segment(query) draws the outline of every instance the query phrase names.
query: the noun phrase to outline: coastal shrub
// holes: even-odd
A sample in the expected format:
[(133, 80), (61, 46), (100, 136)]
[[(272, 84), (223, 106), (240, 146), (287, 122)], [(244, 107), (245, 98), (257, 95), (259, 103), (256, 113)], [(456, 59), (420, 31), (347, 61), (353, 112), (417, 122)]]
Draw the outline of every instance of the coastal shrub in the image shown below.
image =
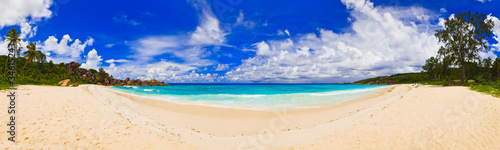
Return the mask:
[(490, 83), (490, 85), (486, 85), (480, 84), (470, 88), (470, 89), (475, 91), (484, 93), (492, 95), (496, 97), (499, 97), (500, 95), (500, 83), (498, 82), (492, 82), (494, 83)]
[[(57, 85), (58, 82), (65, 79), (70, 79), (74, 82), (78, 82), (80, 84), (92, 84), (91, 82), (82, 80), (75, 77), (69, 74), (64, 66), (67, 64), (63, 63), (55, 64), (50, 61), (46, 63), (33, 63), (27, 64), (21, 77), (20, 73), (22, 68), (26, 62), (26, 59), (23, 57), (18, 57), (16, 64), (16, 85)], [(0, 90), (9, 88), (9, 84), (7, 78), (7, 73), (8, 71), (5, 67), (5, 62), (8, 58), (4, 55), (0, 55), (0, 70), (2, 71), (0, 74)]]
[(92, 74), (96, 74), (97, 72), (97, 70), (93, 69), (89, 69), (89, 70)]

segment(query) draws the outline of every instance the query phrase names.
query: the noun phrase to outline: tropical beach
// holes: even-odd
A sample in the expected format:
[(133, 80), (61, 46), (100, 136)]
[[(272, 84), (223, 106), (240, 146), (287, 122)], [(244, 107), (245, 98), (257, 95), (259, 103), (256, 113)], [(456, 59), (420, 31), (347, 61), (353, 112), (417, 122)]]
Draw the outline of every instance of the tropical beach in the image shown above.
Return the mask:
[[(417, 88), (411, 85), (399, 85), (387, 88), (375, 94), (338, 105), (321, 108), (283, 111), (256, 111), (211, 107), (196, 105), (182, 105), (159, 100), (149, 99), (114, 92), (105, 86), (87, 85), (74, 88), (38, 86), (27, 85), (18, 87), (19, 108), (18, 135), (16, 143), (2, 141), (2, 145), (15, 149), (75, 148), (80, 149), (240, 149), (382, 149), (390, 148), (409, 149), (499, 149), (500, 131), (500, 99), (487, 95), (469, 90), (465, 87), (453, 87), (421, 86)], [(2, 131), (0, 138), (7, 138), (8, 134)], [(7, 107), (4, 102), (0, 107)], [(8, 118), (3, 113), (1, 118)]]
[(424, 1), (323, 0), (313, 1), (279, 0), (268, 1), (229, 0), (129, 1), (123, 2), (92, 0), (0, 0), (0, 105), (0, 149), (49, 149), (122, 150), (127, 149), (168, 150), (289, 150), (374, 149), (500, 149), (500, 19), (499, 0), (442, 1)]

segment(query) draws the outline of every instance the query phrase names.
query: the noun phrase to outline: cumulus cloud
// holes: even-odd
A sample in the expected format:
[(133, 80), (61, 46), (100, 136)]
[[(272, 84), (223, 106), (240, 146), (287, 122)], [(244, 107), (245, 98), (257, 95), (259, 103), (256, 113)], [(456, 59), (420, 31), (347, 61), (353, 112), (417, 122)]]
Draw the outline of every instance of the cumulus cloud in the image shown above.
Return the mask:
[(170, 82), (214, 82), (220, 80), (221, 77), (217, 74), (212, 74), (208, 73), (206, 74), (200, 73), (196, 73), (194, 70), (198, 68), (189, 65), (162, 60), (157, 62), (145, 64), (140, 64), (132, 62), (128, 62), (123, 65), (117, 66), (113, 61), (109, 66), (105, 68), (106, 72), (110, 73), (115, 77), (119, 79), (123, 79), (128, 77), (133, 78), (137, 78), (143, 80), (148, 80), (155, 79)]
[(421, 7), (375, 7), (372, 2), (363, 0), (341, 0), (350, 11), (352, 20), (351, 32), (338, 34), (326, 29), (319, 29), (319, 34), (311, 33), (301, 35), (293, 39), (277, 40), (255, 43), (257, 56), (243, 60), (241, 65), (226, 73), (225, 79), (232, 81), (294, 82), (340, 82), (351, 81), (363, 78), (405, 72), (413, 72), (420, 71), (422, 66), (426, 59), (437, 54), (439, 47), (438, 42), (432, 33), (440, 26), (429, 23), (436, 15)]
[(21, 32), (19, 37), (24, 39), (33, 37), (34, 35), (35, 37), (38, 27), (39, 26), (36, 26), (32, 27), (28, 22), (24, 21), (20, 23), (21, 31)]
[(61, 62), (65, 62), (78, 61), (81, 59), (81, 55), (84, 51), (85, 47), (93, 45), (94, 39), (90, 37), (83, 43), (78, 39), (74, 40), (67, 34), (65, 35), (64, 35), (60, 41), (55, 37), (53, 36), (49, 36), (49, 38), (43, 42), (42, 46), (41, 47), (43, 52), (47, 55), (47, 59), (56, 62), (56, 63)]
[(30, 17), (34, 22), (45, 18), (46, 19), (51, 17), (52, 13), (49, 9), (53, 2), (52, 0), (3, 0), (0, 6), (0, 28), (5, 27), (3, 26), (18, 25), (21, 23), (25, 22), (26, 18)]
[(216, 67), (215, 71), (224, 71), (229, 69), (229, 65), (227, 64), (218, 64)]
[(258, 55), (269, 56), (273, 54), (273, 53), (270, 49), (269, 45), (266, 42), (262, 41), (262, 42), (254, 44), (253, 45), (257, 47), (257, 49), (256, 54)]
[(499, 51), (500, 49), (500, 20), (496, 17), (495, 17), (490, 14), (490, 15), (487, 16), (487, 19), (491, 19), (492, 20), (494, 24), (493, 31), (493, 37), (497, 42), (497, 44), (493, 44), (492, 46), (493, 50)]
[(17, 0), (15, 1), (3, 1), (0, 7), (0, 29), (6, 26), (16, 25), (20, 25), (20, 38), (27, 39), (31, 38), (31, 37), (35, 36), (38, 28), (37, 26), (31, 26), (42, 19), (47, 19), (51, 17), (52, 13), (49, 9), (53, 2), (52, 0)]
[(96, 50), (94, 49), (90, 51), (86, 57), (86, 62), (81, 65), (82, 68), (91, 69), (98, 69), (100, 67), (102, 59), (101, 56), (98, 55)]

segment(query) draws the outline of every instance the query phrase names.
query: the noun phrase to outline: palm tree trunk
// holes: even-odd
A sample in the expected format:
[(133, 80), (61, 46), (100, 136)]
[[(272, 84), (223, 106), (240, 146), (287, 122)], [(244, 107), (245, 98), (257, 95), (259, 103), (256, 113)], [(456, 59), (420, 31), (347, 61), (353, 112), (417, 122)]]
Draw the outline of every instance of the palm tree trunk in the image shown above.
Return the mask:
[(26, 66), (28, 63), (26, 62), (21, 71), (20, 78), (21, 79), (23, 75), (23, 71)]
[[(5, 70), (6, 76), (8, 73), (8, 68), (7, 64), (8, 64), (9, 57), (7, 57), (5, 66)], [(8, 55), (7, 54), (7, 56), (8, 56)]]

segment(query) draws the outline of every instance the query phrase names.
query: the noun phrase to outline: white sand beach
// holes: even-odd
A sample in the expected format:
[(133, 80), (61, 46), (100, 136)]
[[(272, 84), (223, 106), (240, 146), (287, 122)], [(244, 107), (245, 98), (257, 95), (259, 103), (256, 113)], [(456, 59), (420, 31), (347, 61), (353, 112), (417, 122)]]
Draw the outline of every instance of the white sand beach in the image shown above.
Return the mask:
[[(93, 85), (83, 85), (79, 87), (62, 87), (22, 85), (17, 89), (17, 138), (15, 143), (8, 141), (7, 124), (9, 118), (6, 112), (0, 114), (2, 122), (0, 135), (1, 149), (500, 149), (500, 99), (470, 90), (466, 87), (448, 87), (426, 86), (415, 88), (410, 85), (397, 85), (371, 96), (346, 102), (339, 105), (321, 108), (284, 111), (262, 111), (242, 110), (192, 105), (184, 105), (112, 92), (108, 87)], [(0, 107), (7, 109), (9, 102), (6, 96), (2, 96)], [(1, 91), (2, 95), (7, 95), (6, 91)]]

